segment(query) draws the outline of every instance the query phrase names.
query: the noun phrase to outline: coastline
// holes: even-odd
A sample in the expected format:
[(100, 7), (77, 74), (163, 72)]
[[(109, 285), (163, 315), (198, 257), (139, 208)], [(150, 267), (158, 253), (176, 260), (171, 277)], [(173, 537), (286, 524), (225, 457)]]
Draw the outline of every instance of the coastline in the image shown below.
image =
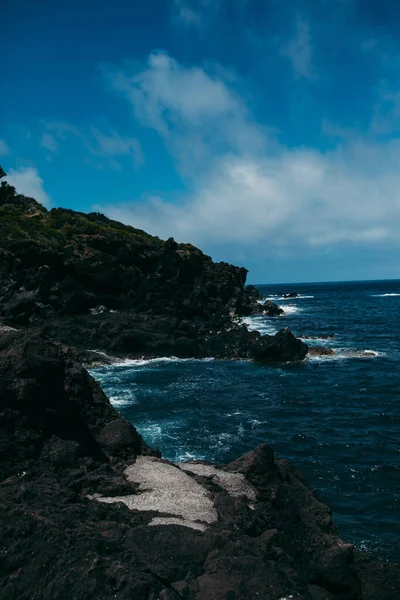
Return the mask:
[[(295, 471), (288, 461), (275, 459), (272, 449), (266, 444), (226, 465), (213, 465), (198, 461), (177, 465), (163, 460), (113, 408), (100, 388), (78, 361), (75, 352), (32, 332), (9, 332), (0, 338), (0, 366), (3, 412), (13, 408), (7, 461), (3, 465), (0, 499), (3, 532), (8, 551), (2, 555), (5, 576), (0, 583), (9, 598), (17, 598), (39, 583), (43, 599), (49, 600), (62, 593), (80, 600), (92, 596), (102, 600), (113, 596), (122, 600), (132, 596), (140, 600), (151, 597), (209, 599), (260, 597), (269, 600), (292, 596), (303, 599), (374, 600), (393, 598), (400, 580), (400, 566), (378, 560), (369, 555), (358, 552), (340, 539), (332, 523), (330, 509), (320, 501), (302, 474)], [(156, 489), (154, 498), (164, 498), (161, 503), (148, 502), (140, 487)], [(23, 442), (29, 431), (37, 437), (34, 446)], [(180, 483), (175, 485), (166, 471), (175, 470)], [(35, 407), (34, 422), (26, 420), (33, 402)], [(53, 549), (57, 547), (57, 564), (53, 558)], [(193, 528), (183, 521), (186, 513)], [(25, 568), (15, 572), (22, 560)]]

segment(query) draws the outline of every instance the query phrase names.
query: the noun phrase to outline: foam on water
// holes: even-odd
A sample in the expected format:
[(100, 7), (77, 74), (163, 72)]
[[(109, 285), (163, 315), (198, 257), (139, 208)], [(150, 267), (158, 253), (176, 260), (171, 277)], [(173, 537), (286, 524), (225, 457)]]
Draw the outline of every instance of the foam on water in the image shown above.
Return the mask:
[(313, 299), (316, 297), (313, 295), (307, 295), (299, 294), (298, 296), (294, 297), (285, 297), (281, 295), (271, 295), (258, 302), (261, 303), (265, 302), (265, 300), (275, 301), (289, 301), (301, 299)]
[(137, 359), (119, 358), (108, 355), (106, 353), (96, 350), (91, 351), (94, 352), (105, 357), (113, 363), (101, 365), (102, 368), (135, 367), (141, 367), (151, 365), (180, 362), (200, 361), (205, 362), (211, 362), (215, 360), (213, 357), (199, 358), (181, 358), (173, 356), (167, 357), (160, 357), (148, 359), (143, 358)]
[(383, 294), (374, 294), (370, 296), (372, 297), (396, 297), (400, 296), (400, 293), (385, 293)]
[[(240, 320), (251, 329), (272, 335), (281, 327), (289, 326), (295, 335), (304, 334), (314, 339), (303, 339), (311, 347), (317, 345), (332, 348), (336, 355), (309, 357), (299, 364), (260, 365), (251, 361), (208, 361), (170, 358), (150, 360), (122, 361), (121, 366), (104, 366), (91, 370), (107, 394), (120, 403), (117, 407), (123, 416), (132, 422), (150, 445), (159, 448), (167, 459), (180, 461), (202, 459), (224, 464), (266, 442), (274, 448), (277, 457), (290, 459), (295, 467), (304, 472), (323, 500), (332, 508), (334, 521), (344, 539), (389, 560), (400, 560), (400, 526), (398, 519), (400, 481), (399, 456), (400, 418), (398, 410), (398, 362), (400, 358), (400, 340), (397, 334), (400, 297), (380, 302), (370, 295), (385, 297), (400, 289), (400, 282), (359, 283), (302, 285), (302, 295), (316, 297), (287, 299), (278, 302), (289, 315), (280, 317), (254, 316)], [(260, 286), (261, 295), (276, 300), (297, 287)], [(335, 333), (335, 339), (327, 340), (322, 336)], [(131, 389), (131, 400), (121, 391)], [(290, 313), (291, 305), (298, 310)]]
[(267, 334), (270, 335), (274, 335), (278, 332), (279, 328), (274, 323), (269, 320), (270, 318), (263, 316), (254, 316), (252, 317), (245, 317), (240, 319), (240, 322), (246, 325), (249, 331), (258, 331), (263, 335)]
[(334, 350), (335, 354), (331, 355), (311, 356), (307, 356), (306, 360), (314, 362), (321, 362), (340, 361), (352, 359), (359, 359), (363, 360), (386, 356), (386, 353), (372, 350), (350, 350), (346, 348), (335, 348)]
[(287, 305), (280, 306), (284, 311), (286, 315), (291, 315), (302, 311), (303, 309), (295, 305), (291, 304), (287, 304)]
[(132, 394), (128, 394), (130, 395), (126, 397), (120, 395), (114, 396), (110, 396), (109, 399), (111, 403), (114, 407), (120, 407), (128, 405), (135, 404), (136, 402), (135, 398)]

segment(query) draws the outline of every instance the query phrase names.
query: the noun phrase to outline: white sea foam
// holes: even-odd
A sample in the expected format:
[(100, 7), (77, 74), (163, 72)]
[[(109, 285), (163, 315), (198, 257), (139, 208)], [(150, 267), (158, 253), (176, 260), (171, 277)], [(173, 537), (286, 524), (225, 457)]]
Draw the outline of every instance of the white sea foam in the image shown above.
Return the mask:
[(92, 351), (103, 356), (113, 362), (110, 364), (101, 365), (102, 368), (106, 368), (125, 367), (129, 366), (136, 367), (140, 367), (154, 364), (154, 365), (167, 363), (195, 361), (202, 362), (211, 362), (215, 360), (213, 357), (208, 357), (199, 359), (197, 358), (181, 358), (173, 356), (167, 357), (160, 357), (148, 359), (143, 358), (137, 359), (119, 358), (108, 355), (106, 353), (96, 350)]
[(184, 462), (198, 460), (204, 460), (206, 459), (205, 455), (201, 454), (194, 454), (187, 451), (186, 451), (181, 454), (178, 454), (174, 460), (176, 462), (181, 463), (179, 462)]
[(372, 297), (396, 297), (400, 296), (400, 293), (385, 293), (383, 294), (376, 294), (370, 296)]
[(245, 317), (240, 320), (241, 323), (246, 325), (249, 331), (257, 331), (263, 335), (267, 334), (270, 335), (275, 335), (279, 329), (269, 321), (267, 321), (265, 317), (257, 316), (255, 317)]
[(296, 300), (301, 299), (312, 299), (316, 298), (312, 295), (305, 295), (299, 294), (298, 296), (294, 297), (285, 297), (281, 295), (271, 295), (260, 301), (258, 302), (262, 304), (265, 300), (278, 301), (290, 301), (296, 299)]
[(137, 403), (134, 397), (134, 396), (129, 397), (117, 396), (110, 396), (109, 399), (112, 405), (115, 406), (123, 406)]
[(386, 356), (386, 353), (368, 349), (362, 350), (352, 350), (341, 348), (335, 350), (335, 355), (308, 356), (306, 358), (308, 361), (317, 362), (340, 361), (350, 359), (369, 359)]
[(310, 338), (299, 335), (295, 337), (297, 337), (303, 341), (309, 346), (318, 345), (332, 346), (333, 345), (337, 342), (337, 338), (333, 338), (331, 339), (323, 337), (319, 337), (317, 336)]
[(280, 306), (284, 311), (286, 315), (291, 315), (295, 313), (300, 312), (302, 309), (300, 307), (290, 304), (292, 305), (286, 305)]

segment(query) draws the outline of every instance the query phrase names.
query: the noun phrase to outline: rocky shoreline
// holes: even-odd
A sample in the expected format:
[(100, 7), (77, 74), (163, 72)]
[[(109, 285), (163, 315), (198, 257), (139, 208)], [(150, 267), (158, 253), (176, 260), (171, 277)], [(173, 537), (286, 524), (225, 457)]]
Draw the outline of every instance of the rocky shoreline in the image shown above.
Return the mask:
[(309, 347), (285, 328), (272, 337), (248, 330), (239, 319), (250, 314), (282, 315), (280, 307), (263, 302), (255, 287), (246, 285), (246, 270), (224, 263), (215, 263), (194, 246), (156, 238), (95, 213), (88, 215), (64, 209), (47, 210), (34, 200), (20, 195), (9, 184), (1, 184), (0, 195), (0, 592), (4, 600), (103, 599), (133, 600), (262, 600), (393, 600), (400, 592), (400, 567), (359, 552), (340, 539), (332, 523), (330, 509), (320, 501), (303, 476), (286, 461), (276, 459), (272, 449), (265, 444), (226, 466), (197, 462), (175, 464), (162, 459), (160, 452), (149, 447), (133, 426), (120, 417), (83, 365), (104, 364), (114, 359), (169, 356), (250, 359), (265, 363), (304, 360)]
[[(156, 357), (172, 355), (183, 357), (245, 358), (268, 362), (303, 359), (307, 353), (307, 345), (293, 336), (287, 329), (274, 336), (262, 336), (238, 322), (238, 318), (260, 311), (260, 295), (254, 286), (245, 286), (247, 270), (225, 263), (214, 263), (211, 258), (190, 244), (177, 244), (172, 238), (165, 241), (144, 232), (111, 220), (98, 213), (86, 214), (64, 209), (47, 210), (33, 199), (17, 194), (13, 186), (3, 183), (0, 188), (0, 323), (15, 328), (41, 332), (56, 340), (85, 352), (95, 350), (122, 357)], [(270, 303), (261, 308), (280, 315), (281, 310)]]
[(79, 361), (76, 352), (37, 333), (8, 331), (0, 335), (0, 450), (1, 454), (0, 495), (0, 591), (6, 600), (72, 598), (77, 600), (98, 599), (176, 600), (182, 598), (197, 600), (248, 599), (280, 600), (288, 598), (307, 600), (394, 600), (400, 591), (400, 567), (359, 552), (340, 539), (333, 525), (329, 508), (323, 504), (304, 478), (287, 461), (275, 459), (273, 450), (265, 444), (227, 465), (212, 465), (198, 461), (176, 464), (163, 460), (158, 452), (148, 447), (136, 430), (115, 411), (102, 391)]

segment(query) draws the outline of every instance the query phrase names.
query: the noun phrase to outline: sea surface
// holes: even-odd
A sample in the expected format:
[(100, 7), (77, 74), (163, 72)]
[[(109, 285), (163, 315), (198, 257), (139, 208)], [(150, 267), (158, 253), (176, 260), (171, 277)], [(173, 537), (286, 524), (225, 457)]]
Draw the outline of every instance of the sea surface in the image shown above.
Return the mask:
[[(173, 460), (206, 459), (217, 462), (229, 461), (265, 441), (273, 446), (276, 457), (290, 459), (295, 467), (304, 472), (322, 500), (331, 507), (334, 521), (341, 535), (360, 549), (370, 551), (384, 559), (400, 561), (400, 281), (388, 281), (302, 284), (257, 286), (263, 295), (283, 307), (287, 315), (275, 318), (260, 316), (244, 319), (249, 327), (271, 335), (286, 325), (297, 335), (316, 337), (331, 335), (334, 339), (305, 340), (308, 344), (326, 345), (334, 348), (335, 356), (308, 358), (303, 363), (265, 366), (246, 361), (182, 360), (172, 358), (132, 361), (91, 370), (119, 412), (134, 424), (149, 444), (160, 449), (164, 457)], [(284, 299), (283, 294), (294, 290), (300, 294), (296, 299)]]

